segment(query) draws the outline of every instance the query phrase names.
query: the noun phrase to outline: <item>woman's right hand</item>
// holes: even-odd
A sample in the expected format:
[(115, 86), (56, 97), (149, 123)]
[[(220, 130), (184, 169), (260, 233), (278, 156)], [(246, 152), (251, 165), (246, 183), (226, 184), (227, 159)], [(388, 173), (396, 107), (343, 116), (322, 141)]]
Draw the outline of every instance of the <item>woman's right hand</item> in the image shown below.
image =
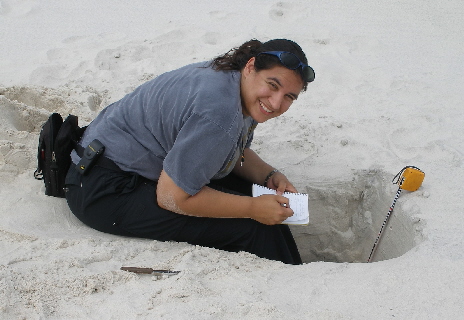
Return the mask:
[(261, 195), (261, 196), (253, 198), (253, 203), (251, 211), (251, 218), (259, 222), (267, 225), (271, 225), (280, 224), (289, 217), (293, 215), (293, 210), (289, 206), (289, 199), (280, 195)]

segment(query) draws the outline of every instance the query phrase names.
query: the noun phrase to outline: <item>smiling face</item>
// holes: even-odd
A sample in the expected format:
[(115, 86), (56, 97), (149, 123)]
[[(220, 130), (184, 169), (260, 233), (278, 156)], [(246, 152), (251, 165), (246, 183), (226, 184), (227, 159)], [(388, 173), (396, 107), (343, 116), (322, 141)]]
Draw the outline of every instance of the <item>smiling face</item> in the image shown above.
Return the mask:
[(261, 123), (278, 116), (287, 111), (291, 105), (298, 97), (303, 88), (303, 83), (300, 77), (294, 71), (279, 65), (272, 68), (259, 71), (256, 71), (254, 66), (255, 58), (251, 58), (241, 72), (241, 87), (242, 111), (245, 116), (250, 116), (259, 123)]

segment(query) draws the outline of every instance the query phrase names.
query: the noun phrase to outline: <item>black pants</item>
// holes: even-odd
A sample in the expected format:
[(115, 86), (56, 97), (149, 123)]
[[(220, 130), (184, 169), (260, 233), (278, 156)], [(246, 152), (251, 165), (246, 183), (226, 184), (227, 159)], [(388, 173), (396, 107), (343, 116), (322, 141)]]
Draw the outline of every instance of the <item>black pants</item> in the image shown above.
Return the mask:
[[(163, 241), (177, 241), (235, 252), (246, 251), (263, 258), (281, 261), (288, 264), (302, 264), (298, 250), (292, 235), (287, 225), (278, 225), (268, 226), (251, 219), (235, 218), (214, 218), (194, 217), (175, 213), (159, 207), (156, 200), (156, 182), (131, 173), (113, 171), (99, 166), (94, 166), (87, 175), (83, 176), (76, 171), (72, 164), (66, 178), (66, 198), (69, 206), (74, 215), (85, 224), (100, 231), (117, 235), (146, 238)], [(251, 195), (251, 184), (234, 176), (230, 176), (213, 182), (210, 187), (226, 192)]]

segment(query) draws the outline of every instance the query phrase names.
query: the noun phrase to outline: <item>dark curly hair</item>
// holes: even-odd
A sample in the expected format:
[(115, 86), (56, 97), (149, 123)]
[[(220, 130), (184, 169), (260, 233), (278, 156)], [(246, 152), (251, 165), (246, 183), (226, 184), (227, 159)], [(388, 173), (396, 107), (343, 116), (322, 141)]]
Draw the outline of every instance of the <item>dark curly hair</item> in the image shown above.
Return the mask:
[[(241, 71), (249, 60), (250, 58), (255, 57), (255, 70), (257, 71), (269, 69), (281, 64), (279, 60), (276, 56), (264, 54), (262, 56), (257, 54), (268, 51), (286, 51), (295, 54), (303, 63), (308, 64), (307, 59), (303, 51), (299, 45), (293, 41), (286, 39), (274, 39), (263, 43), (255, 39), (253, 39), (244, 43), (240, 46), (232, 49), (223, 55), (217, 57), (212, 61), (211, 65), (213, 69), (218, 71), (225, 70), (234, 70)], [(303, 81), (304, 84), (303, 91), (306, 91), (307, 87), (307, 83), (305, 80), (300, 68), (294, 70), (300, 77)]]

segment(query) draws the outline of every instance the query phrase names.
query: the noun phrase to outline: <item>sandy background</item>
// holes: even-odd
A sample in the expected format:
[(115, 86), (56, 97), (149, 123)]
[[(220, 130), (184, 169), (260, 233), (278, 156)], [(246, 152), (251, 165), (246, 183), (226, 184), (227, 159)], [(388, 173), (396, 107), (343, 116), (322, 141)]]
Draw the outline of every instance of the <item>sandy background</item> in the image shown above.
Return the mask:
[[(0, 0), (0, 319), (352, 319), (460, 319), (464, 305), (463, 218), (463, 136), (464, 6), (461, 1), (328, 1), (178, 1), (77, 1)], [(51, 112), (78, 114), (82, 126), (91, 121), (102, 108), (158, 74), (192, 62), (207, 60), (253, 38), (264, 41), (274, 38), (289, 38), (300, 43), (316, 73), (316, 80), (285, 115), (258, 126), (253, 147), (262, 157), (288, 175), (300, 191), (310, 194), (311, 225), (293, 228), (305, 265), (289, 266), (243, 253), (231, 253), (179, 243), (169, 243), (112, 236), (89, 229), (72, 216), (64, 199), (45, 197), (43, 183), (33, 179), (39, 129)], [(373, 263), (365, 263), (396, 191), (391, 179), (406, 165), (415, 165), (427, 173), (422, 187), (416, 192), (402, 192)], [(170, 277), (141, 276), (118, 270), (123, 265), (181, 270), (179, 275)]]

